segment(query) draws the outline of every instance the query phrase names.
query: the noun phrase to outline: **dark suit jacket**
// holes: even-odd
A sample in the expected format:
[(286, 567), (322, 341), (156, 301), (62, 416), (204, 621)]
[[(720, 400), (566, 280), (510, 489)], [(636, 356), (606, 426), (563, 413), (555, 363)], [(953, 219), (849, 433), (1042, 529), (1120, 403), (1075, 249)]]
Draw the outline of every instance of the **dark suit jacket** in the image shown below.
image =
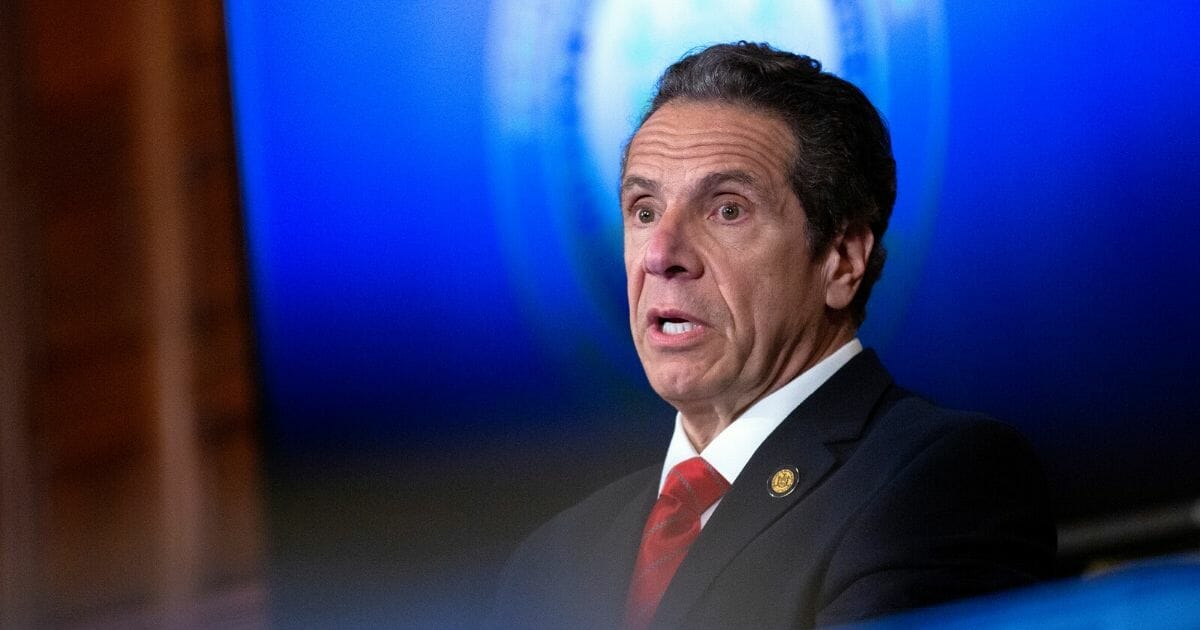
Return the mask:
[[(792, 413), (758, 449), (712, 515), (679, 568), (657, 611), (656, 628), (801, 627), (846, 622), (1030, 583), (1050, 574), (1056, 538), (1041, 469), (1025, 440), (1014, 428), (982, 416), (941, 409), (895, 386), (873, 352), (865, 351), (850, 361)], [(503, 627), (618, 627), (622, 620), (626, 593), (645, 520), (655, 500), (661, 464), (623, 478), (555, 517), (526, 540), (509, 560), (498, 591), (493, 621)], [(787, 465), (799, 469), (799, 483), (790, 495), (776, 499), (767, 490), (772, 473)]]

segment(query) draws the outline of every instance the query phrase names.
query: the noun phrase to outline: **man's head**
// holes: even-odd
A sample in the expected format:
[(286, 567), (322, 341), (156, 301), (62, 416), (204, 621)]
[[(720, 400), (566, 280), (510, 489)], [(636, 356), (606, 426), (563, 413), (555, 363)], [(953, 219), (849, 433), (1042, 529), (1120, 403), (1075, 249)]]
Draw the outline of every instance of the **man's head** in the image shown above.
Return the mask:
[(665, 71), (645, 118), (627, 147), (622, 170), (621, 192), (632, 330), (638, 351), (654, 389), (678, 407), (713, 405), (730, 417), (783, 384), (846, 341), (863, 318), (867, 296), (882, 267), (884, 255), (880, 242), (895, 198), (895, 178), (888, 134), (878, 114), (858, 88), (821, 70), (817, 61), (755, 44), (717, 45), (685, 57)]

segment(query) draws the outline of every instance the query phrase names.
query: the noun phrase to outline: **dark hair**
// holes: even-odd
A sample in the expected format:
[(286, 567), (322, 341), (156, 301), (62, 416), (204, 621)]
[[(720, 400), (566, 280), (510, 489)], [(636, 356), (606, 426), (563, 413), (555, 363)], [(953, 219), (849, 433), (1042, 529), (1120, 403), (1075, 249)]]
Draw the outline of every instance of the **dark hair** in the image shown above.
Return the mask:
[(887, 255), (882, 243), (896, 197), (896, 176), (889, 132), (876, 109), (856, 86), (823, 70), (819, 60), (775, 49), (768, 44), (743, 42), (718, 44), (690, 53), (669, 67), (659, 79), (655, 94), (638, 127), (664, 105), (675, 100), (728, 102), (778, 117), (792, 129), (797, 148), (790, 178), (795, 193), (805, 209), (808, 222), (808, 241), (815, 255), (825, 254), (834, 237), (849, 227), (867, 226), (876, 238), (862, 281), (849, 309), (857, 325), (863, 321), (871, 288), (881, 273)]

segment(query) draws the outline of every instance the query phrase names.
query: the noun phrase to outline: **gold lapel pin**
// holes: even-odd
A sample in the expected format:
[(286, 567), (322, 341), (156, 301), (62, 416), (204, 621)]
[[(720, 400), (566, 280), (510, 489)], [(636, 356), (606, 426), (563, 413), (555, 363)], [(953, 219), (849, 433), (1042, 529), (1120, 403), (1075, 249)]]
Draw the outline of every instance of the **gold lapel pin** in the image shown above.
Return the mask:
[(798, 478), (798, 470), (794, 467), (783, 467), (776, 471), (770, 479), (769, 486), (769, 492), (772, 497), (780, 498), (789, 495), (795, 488)]

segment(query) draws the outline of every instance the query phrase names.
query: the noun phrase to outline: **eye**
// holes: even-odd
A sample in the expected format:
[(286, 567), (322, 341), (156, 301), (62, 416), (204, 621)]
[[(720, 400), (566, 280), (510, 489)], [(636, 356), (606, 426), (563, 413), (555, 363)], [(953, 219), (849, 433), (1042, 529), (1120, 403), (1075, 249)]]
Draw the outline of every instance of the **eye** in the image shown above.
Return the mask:
[(641, 223), (651, 223), (654, 219), (654, 215), (653, 211), (647, 208), (643, 207), (636, 210), (636, 214), (638, 219)]
[(740, 207), (734, 204), (724, 204), (719, 210), (720, 217), (727, 221), (733, 221), (740, 217), (742, 211)]

